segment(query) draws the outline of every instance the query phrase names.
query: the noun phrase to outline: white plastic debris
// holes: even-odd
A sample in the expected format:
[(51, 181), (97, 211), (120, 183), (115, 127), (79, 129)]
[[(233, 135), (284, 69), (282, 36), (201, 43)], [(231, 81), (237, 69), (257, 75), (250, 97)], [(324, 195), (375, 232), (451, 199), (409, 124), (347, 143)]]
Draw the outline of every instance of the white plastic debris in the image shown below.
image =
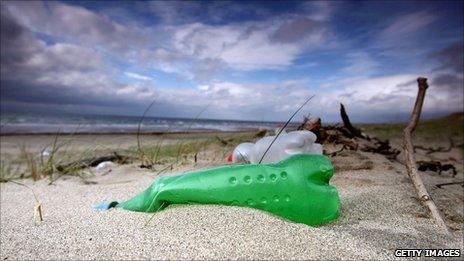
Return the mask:
[(116, 166), (117, 165), (110, 161), (106, 161), (99, 163), (95, 168), (96, 171), (102, 171)]
[[(261, 163), (274, 163), (285, 159), (296, 154), (322, 154), (323, 149), (321, 144), (315, 143), (317, 136), (311, 132), (306, 130), (295, 131), (284, 134), (282, 133), (274, 142), (264, 157)], [(235, 163), (259, 163), (263, 155), (276, 136), (268, 136), (259, 140), (255, 143), (242, 143), (235, 148), (232, 155), (232, 161)]]
[(41, 152), (41, 156), (43, 157), (47, 157), (50, 156), (50, 151), (48, 148), (46, 149)]
[(235, 148), (232, 154), (232, 159), (234, 163), (249, 163), (249, 158), (250, 160), (251, 155), (250, 155), (255, 144), (253, 143), (241, 143)]

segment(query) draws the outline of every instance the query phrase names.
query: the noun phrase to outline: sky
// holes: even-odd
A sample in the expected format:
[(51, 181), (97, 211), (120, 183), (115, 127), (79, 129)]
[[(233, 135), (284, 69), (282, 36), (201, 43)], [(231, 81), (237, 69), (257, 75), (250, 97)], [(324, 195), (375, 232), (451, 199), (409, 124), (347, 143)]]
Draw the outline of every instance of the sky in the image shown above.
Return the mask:
[(462, 1), (403, 2), (359, 1), (281, 1), (236, 2), (218, 1), (150, 1), (57, 1), (1, 1), (1, 112), (25, 112), (32, 111), (95, 114), (140, 115), (152, 101), (157, 100), (148, 115), (152, 116), (192, 118), (206, 108), (201, 118), (249, 120), (284, 121), (311, 95), (316, 95), (303, 111), (328, 122), (339, 121), (339, 104), (343, 102), (352, 120), (358, 122), (385, 122), (406, 120), (412, 110), (417, 92), (417, 77), (428, 77), (429, 86), (423, 110), (425, 118), (463, 110), (463, 59), (464, 27)]

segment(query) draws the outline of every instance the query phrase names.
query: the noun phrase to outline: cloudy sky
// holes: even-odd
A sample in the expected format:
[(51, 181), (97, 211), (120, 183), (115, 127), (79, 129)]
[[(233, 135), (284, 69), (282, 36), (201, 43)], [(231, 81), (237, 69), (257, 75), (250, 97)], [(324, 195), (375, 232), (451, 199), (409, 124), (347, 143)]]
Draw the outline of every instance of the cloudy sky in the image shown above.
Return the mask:
[(405, 119), (412, 108), (417, 90), (416, 77), (423, 76), (429, 78), (430, 87), (426, 98), (424, 113), (430, 116), (463, 110), (463, 1), (406, 2), (288, 2), (160, 2), (107, 1), (89, 2), (74, 1), (54, 2), (28, 1), (1, 1), (1, 111), (43, 111), (102, 114), (141, 115), (145, 107), (155, 98), (156, 102), (150, 116), (192, 117), (208, 105), (202, 117), (251, 120), (285, 120), (309, 95), (316, 95), (305, 111), (329, 121), (338, 120), (339, 103), (343, 101), (354, 121), (391, 121)]

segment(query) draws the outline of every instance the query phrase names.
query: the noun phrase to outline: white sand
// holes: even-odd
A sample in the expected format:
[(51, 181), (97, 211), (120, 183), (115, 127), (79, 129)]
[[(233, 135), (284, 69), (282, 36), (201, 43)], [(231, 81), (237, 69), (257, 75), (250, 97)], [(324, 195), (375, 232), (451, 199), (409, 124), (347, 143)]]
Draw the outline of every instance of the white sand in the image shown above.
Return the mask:
[[(368, 156), (376, 163), (373, 170), (346, 171), (336, 173), (333, 182), (339, 189), (342, 207), (341, 217), (335, 222), (318, 228), (289, 222), (260, 211), (246, 208), (215, 206), (174, 206), (156, 214), (147, 228), (143, 226), (151, 214), (136, 213), (122, 210), (112, 210), (104, 212), (93, 212), (92, 205), (108, 200), (124, 200), (140, 192), (152, 182), (154, 175), (133, 165), (118, 167), (109, 174), (92, 178), (99, 183), (95, 185), (85, 185), (77, 177), (58, 181), (56, 185), (48, 186), (46, 181), (35, 182), (23, 181), (33, 187), (43, 205), (44, 222), (37, 226), (32, 224), (34, 202), (31, 192), (25, 188), (11, 183), (1, 184), (1, 259), (202, 259), (393, 259), (395, 248), (459, 248), (463, 249), (462, 202), (459, 198), (464, 193), (460, 186), (451, 186), (441, 191), (434, 189), (431, 194), (447, 204), (447, 213), (454, 218), (452, 238), (439, 233), (432, 220), (423, 215), (427, 211), (417, 204), (414, 191), (401, 165), (392, 165), (379, 156)], [(439, 177), (435, 174), (425, 174), (426, 182), (433, 184), (457, 179)], [(452, 197), (450, 193), (458, 193), (458, 199)], [(457, 177), (462, 180), (462, 169)], [(348, 157), (346, 161), (357, 161)]]

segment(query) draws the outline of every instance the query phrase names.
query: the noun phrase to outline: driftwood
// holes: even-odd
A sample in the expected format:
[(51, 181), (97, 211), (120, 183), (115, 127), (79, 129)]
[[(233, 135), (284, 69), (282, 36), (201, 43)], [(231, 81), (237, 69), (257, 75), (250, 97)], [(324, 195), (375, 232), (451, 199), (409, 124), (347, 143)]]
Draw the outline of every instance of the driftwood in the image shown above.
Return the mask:
[(382, 141), (382, 140), (375, 138), (371, 138), (370, 140), (374, 142), (368, 143), (362, 148), (361, 149), (362, 151), (376, 153), (380, 154), (385, 155), (388, 159), (393, 160), (400, 154), (400, 150), (394, 149), (390, 146), (389, 140)]
[(73, 162), (63, 165), (59, 165), (57, 166), (57, 170), (63, 173), (68, 173), (68, 172), (77, 170), (89, 167), (95, 167), (102, 162), (109, 161), (116, 162), (120, 164), (124, 164), (128, 161), (129, 157), (120, 155), (115, 152), (113, 153), (115, 154), (100, 157), (96, 157), (88, 158)]
[(414, 153), (414, 148), (412, 142), (412, 133), (414, 130), (420, 117), (421, 111), (427, 87), (428, 89), (427, 78), (418, 78), (418, 92), (415, 104), (410, 121), (406, 128), (404, 130), (404, 136), (403, 143), (404, 147), (405, 155), (406, 166), (407, 172), (413, 184), (417, 194), (422, 204), (428, 207), (432, 216), (440, 228), (447, 233), (449, 233), (448, 229), (444, 220), (443, 219), (441, 214), (427, 190), (418, 172), (415, 158)]
[(340, 114), (343, 121), (343, 126), (339, 125), (322, 125), (321, 119), (317, 117), (312, 119), (307, 116), (304, 117), (303, 123), (299, 125), (298, 130), (304, 129), (313, 132), (317, 137), (316, 143), (327, 144), (342, 145), (342, 149), (340, 151), (324, 152), (329, 156), (334, 156), (339, 152), (342, 150), (359, 150), (367, 152), (382, 154), (391, 160), (395, 160), (400, 151), (391, 147), (388, 139), (384, 141), (377, 138), (372, 138), (367, 135), (362, 134), (361, 130), (352, 125), (344, 105), (340, 103)]
[(425, 171), (429, 170), (431, 171), (438, 172), (438, 173), (440, 176), (442, 172), (445, 171), (451, 170), (452, 172), (453, 177), (455, 177), (457, 174), (456, 168), (451, 164), (441, 164), (441, 162), (437, 161), (417, 161), (418, 169), (420, 171)]
[(354, 137), (365, 138), (362, 134), (360, 130), (356, 128), (352, 125), (348, 116), (345, 109), (344, 105), (341, 102), (340, 105), (340, 111), (341, 117), (345, 127), (349, 132), (349, 134), (353, 136)]
[(306, 126), (306, 125), (310, 119), (310, 114), (306, 114), (308, 115), (303, 115), (303, 120), (301, 124), (297, 127), (297, 130), (302, 130), (307, 129)]
[(313, 118), (309, 118), (309, 114), (308, 116), (304, 116), (304, 119), (302, 123), (298, 126), (297, 130), (307, 130), (313, 132), (316, 136), (317, 137), (316, 142), (320, 143), (322, 140), (324, 135), (324, 131), (322, 128), (321, 120), (319, 117)]
[[(363, 134), (360, 129), (353, 126), (347, 113), (345, 107), (342, 103), (340, 106), (340, 115), (344, 122), (343, 125), (322, 125), (320, 117), (312, 118), (305, 115), (302, 123), (296, 128), (299, 130), (308, 130), (313, 132), (317, 137), (316, 142), (326, 145), (339, 145), (335, 147), (340, 149), (325, 150), (323, 154), (333, 157), (343, 150), (358, 150), (383, 155), (388, 159), (399, 163), (405, 165), (404, 161), (397, 156), (402, 152), (392, 147), (388, 139), (383, 140)], [(443, 164), (439, 162), (431, 162), (431, 165), (424, 162), (417, 162), (420, 171), (432, 170), (441, 174), (441, 172), (451, 170), (454, 176), (456, 172), (456, 168), (450, 164)], [(461, 146), (455, 144), (450, 137), (448, 147), (429, 148), (418, 146), (414, 146), (414, 150), (423, 150), (427, 151), (426, 155), (436, 152), (449, 152), (452, 148)]]

